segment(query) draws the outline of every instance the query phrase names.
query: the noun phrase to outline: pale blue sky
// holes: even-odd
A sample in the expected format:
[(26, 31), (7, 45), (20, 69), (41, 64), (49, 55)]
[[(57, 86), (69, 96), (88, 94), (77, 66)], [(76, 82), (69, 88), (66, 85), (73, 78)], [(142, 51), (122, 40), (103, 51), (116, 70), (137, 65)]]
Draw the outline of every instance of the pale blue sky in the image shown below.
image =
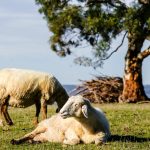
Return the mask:
[[(50, 47), (48, 42), (50, 33), (49, 33), (46, 22), (42, 17), (42, 15), (38, 13), (38, 6), (36, 5), (34, 0), (0, 0), (0, 57), (1, 55), (0, 62), (0, 68), (8, 67), (23, 68), (37, 70), (46, 72), (51, 73), (58, 78), (59, 81), (63, 84), (73, 84), (80, 83), (78, 79), (85, 80), (93, 78), (93, 76), (101, 73), (105, 75), (118, 76), (122, 76), (124, 67), (124, 57), (126, 52), (127, 46), (127, 40), (123, 47), (119, 51), (119, 52), (114, 54), (109, 60), (105, 61), (105, 65), (97, 71), (95, 71), (91, 68), (80, 67), (80, 66), (74, 64), (73, 61), (74, 56), (69, 56), (65, 58), (61, 58), (51, 51), (50, 52)], [(150, 84), (150, 56), (144, 60), (143, 69), (143, 80), (144, 84)], [(79, 55), (78, 51), (83, 50), (82, 53), (83, 55), (87, 53), (87, 48), (77, 48), (75, 55)], [(121, 42), (118, 40), (113, 42), (112, 50)], [(147, 48), (150, 43), (147, 41), (144, 45), (143, 49)]]

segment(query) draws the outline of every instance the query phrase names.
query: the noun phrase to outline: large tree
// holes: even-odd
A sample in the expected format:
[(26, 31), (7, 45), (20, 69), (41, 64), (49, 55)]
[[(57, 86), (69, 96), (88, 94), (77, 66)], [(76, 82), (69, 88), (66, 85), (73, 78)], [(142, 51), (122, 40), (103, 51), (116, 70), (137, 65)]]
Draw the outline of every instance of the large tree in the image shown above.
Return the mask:
[[(144, 91), (142, 80), (142, 63), (145, 58), (150, 55), (150, 47), (143, 51), (141, 50), (144, 42), (150, 38), (150, 0), (136, 0), (129, 4), (122, 0), (36, 0), (36, 2), (40, 7), (39, 11), (44, 14), (44, 16), (47, 21), (49, 29), (52, 33), (50, 39), (51, 49), (57, 53), (58, 55), (65, 56), (72, 53), (72, 48), (77, 47), (81, 45), (89, 44), (93, 48), (95, 59), (83, 57), (78, 58), (78, 62), (81, 63), (86, 62), (92, 66), (97, 67), (101, 65), (103, 60), (107, 59), (111, 56), (113, 52), (117, 51), (123, 43), (125, 36), (127, 36), (128, 42), (128, 49), (125, 58), (125, 65), (123, 81), (123, 91), (121, 96), (119, 100), (125, 102), (134, 102), (146, 100), (148, 99)], [(116, 50), (109, 54), (109, 50), (112, 44), (112, 40), (118, 37), (122, 35), (122, 42)]]

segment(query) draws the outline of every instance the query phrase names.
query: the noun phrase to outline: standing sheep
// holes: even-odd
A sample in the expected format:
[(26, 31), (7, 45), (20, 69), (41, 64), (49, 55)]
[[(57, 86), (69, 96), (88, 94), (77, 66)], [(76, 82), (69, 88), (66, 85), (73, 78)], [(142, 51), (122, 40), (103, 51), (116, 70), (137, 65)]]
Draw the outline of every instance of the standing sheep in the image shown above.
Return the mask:
[(60, 83), (59, 82), (55, 77), (46, 73), (38, 72), (29, 70), (17, 69), (3, 69), (1, 70), (0, 71), (0, 120), (1, 125), (3, 125), (2, 117), (4, 117), (8, 125), (12, 125), (13, 123), (8, 113), (7, 109), (8, 105), (12, 106), (13, 107), (22, 107), (24, 108), (33, 105), (34, 103), (36, 107), (35, 124), (39, 123), (38, 122), (38, 118), (40, 111), (41, 107), (42, 109), (42, 116), (44, 120), (47, 116), (47, 104), (52, 104), (56, 102), (58, 106), (58, 112), (69, 98), (67, 93)]
[(45, 120), (38, 124), (37, 128), (30, 133), (27, 134), (21, 138), (16, 140), (13, 139), (11, 142), (13, 144), (20, 144), (26, 141), (33, 143), (36, 142), (47, 142), (45, 141), (54, 142), (59, 142), (65, 144), (73, 145), (78, 144), (81, 142), (86, 143), (91, 143), (100, 144), (107, 141), (107, 140), (110, 135), (109, 123), (104, 114), (102, 111), (91, 106), (90, 102), (86, 99), (79, 95), (75, 96), (73, 96), (69, 98), (69, 99), (60, 111), (60, 113), (51, 117), (51, 118)]

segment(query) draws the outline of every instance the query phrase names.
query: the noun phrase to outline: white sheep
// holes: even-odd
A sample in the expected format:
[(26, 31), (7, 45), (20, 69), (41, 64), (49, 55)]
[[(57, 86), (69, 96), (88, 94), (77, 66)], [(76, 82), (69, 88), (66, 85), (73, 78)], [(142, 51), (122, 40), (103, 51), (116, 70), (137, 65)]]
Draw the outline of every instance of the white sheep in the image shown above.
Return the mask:
[(9, 69), (4, 69), (0, 70), (0, 122), (3, 126), (3, 122), (2, 117), (4, 117), (7, 123), (7, 124), (12, 125), (13, 123), (8, 113), (7, 109), (8, 105), (12, 106), (13, 107), (19, 107), (24, 108), (32, 105), (35, 104), (36, 108), (36, 112), (35, 119), (34, 123), (37, 124), (38, 122), (38, 117), (40, 112), (41, 106), (42, 108), (42, 115), (44, 120), (47, 116), (47, 104), (52, 104), (56, 102), (58, 106), (58, 112), (69, 98), (67, 93), (65, 90), (56, 78), (52, 75), (46, 73), (28, 70), (11, 68)]
[(79, 142), (86, 143), (91, 143), (100, 144), (107, 141), (107, 140), (110, 135), (109, 123), (104, 114), (102, 111), (91, 106), (90, 102), (86, 99), (79, 95), (75, 96), (72, 96), (61, 109), (59, 114), (55, 115), (50, 118), (45, 120), (38, 124), (37, 128), (30, 133), (26, 134), (26, 135), (19, 139), (14, 140), (14, 139), (10, 142), (13, 144), (20, 144), (26, 141), (33, 143), (36, 142), (47, 142), (45, 141), (54, 142), (59, 142), (64, 144), (73, 145), (81, 143)]

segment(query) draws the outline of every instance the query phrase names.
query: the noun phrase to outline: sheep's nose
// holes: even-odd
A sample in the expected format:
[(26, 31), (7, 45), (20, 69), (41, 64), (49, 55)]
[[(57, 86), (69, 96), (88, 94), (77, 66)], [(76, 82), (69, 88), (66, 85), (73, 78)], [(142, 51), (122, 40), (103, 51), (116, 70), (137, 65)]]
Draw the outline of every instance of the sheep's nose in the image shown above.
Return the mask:
[(61, 114), (65, 113), (65, 110), (60, 110), (60, 114)]
[(60, 116), (64, 119), (68, 117), (69, 116), (70, 116), (68, 112), (65, 110), (61, 111), (60, 112)]
[(69, 113), (65, 110), (60, 110), (60, 114), (63, 115), (67, 114)]

